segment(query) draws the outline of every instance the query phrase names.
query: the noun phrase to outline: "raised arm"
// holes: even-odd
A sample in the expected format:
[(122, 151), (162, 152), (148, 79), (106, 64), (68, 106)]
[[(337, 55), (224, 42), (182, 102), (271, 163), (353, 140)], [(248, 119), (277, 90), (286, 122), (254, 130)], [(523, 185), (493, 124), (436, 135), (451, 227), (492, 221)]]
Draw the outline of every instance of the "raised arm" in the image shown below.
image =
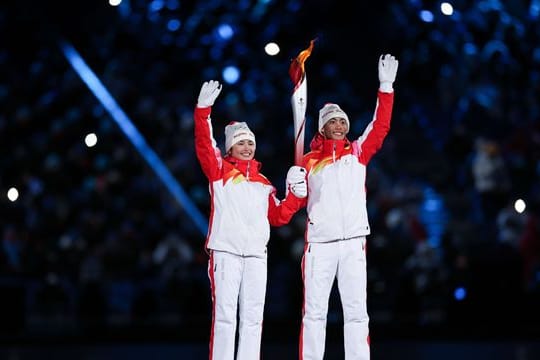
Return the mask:
[(379, 150), (382, 145), (384, 140), (390, 129), (394, 96), (393, 85), (396, 77), (398, 66), (398, 60), (393, 56), (389, 54), (380, 57), (378, 65), (378, 72), (380, 84), (377, 96), (377, 101), (373, 119), (368, 125), (361, 136), (357, 139), (357, 143), (359, 150), (359, 158), (362, 163), (367, 165), (373, 155)]
[(221, 153), (216, 144), (213, 134), (211, 119), (211, 107), (214, 103), (222, 88), (218, 81), (212, 80), (203, 84), (201, 88), (194, 114), (195, 144), (196, 154), (202, 169), (209, 181), (213, 181), (219, 178), (221, 173), (222, 161)]

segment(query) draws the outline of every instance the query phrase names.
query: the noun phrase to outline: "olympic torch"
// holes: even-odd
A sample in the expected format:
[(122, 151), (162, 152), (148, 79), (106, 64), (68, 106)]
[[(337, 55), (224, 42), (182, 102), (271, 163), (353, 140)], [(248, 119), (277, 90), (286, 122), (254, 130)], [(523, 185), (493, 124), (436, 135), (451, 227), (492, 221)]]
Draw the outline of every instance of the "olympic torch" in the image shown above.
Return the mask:
[(305, 68), (305, 62), (312, 52), (315, 40), (310, 40), (310, 44), (308, 48), (300, 52), (298, 56), (294, 59), (293, 59), (289, 68), (289, 75), (294, 85), (293, 93), (291, 97), (291, 102), (293, 114), (294, 128), (294, 161), (295, 165), (301, 166), (304, 153), (304, 140), (306, 117), (305, 118), (307, 102), (307, 80)]

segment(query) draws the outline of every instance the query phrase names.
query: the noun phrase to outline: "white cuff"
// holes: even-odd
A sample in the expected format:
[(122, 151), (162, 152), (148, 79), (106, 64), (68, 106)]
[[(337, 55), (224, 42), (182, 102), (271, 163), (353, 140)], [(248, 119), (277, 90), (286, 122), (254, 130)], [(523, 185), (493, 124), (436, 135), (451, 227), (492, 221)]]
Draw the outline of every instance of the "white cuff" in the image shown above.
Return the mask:
[(381, 92), (388, 93), (392, 93), (393, 91), (393, 89), (392, 82), (390, 82), (384, 81), (386, 82), (381, 82), (380, 85), (379, 89)]

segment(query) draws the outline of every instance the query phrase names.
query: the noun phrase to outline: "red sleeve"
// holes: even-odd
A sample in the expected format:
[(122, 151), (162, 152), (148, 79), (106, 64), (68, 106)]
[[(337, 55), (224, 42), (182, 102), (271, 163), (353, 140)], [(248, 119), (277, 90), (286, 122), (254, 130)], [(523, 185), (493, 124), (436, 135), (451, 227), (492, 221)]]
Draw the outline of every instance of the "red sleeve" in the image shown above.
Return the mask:
[(390, 129), (391, 120), (394, 96), (394, 93), (385, 93), (378, 91), (377, 102), (373, 120), (369, 123), (364, 132), (358, 139), (359, 157), (360, 162), (366, 165), (374, 154), (379, 150), (382, 145), (384, 140)]
[(281, 226), (287, 224), (291, 219), (296, 212), (306, 205), (307, 201), (307, 198), (300, 199), (293, 195), (292, 192), (289, 192), (285, 199), (280, 202), (275, 195), (275, 189), (269, 196), (269, 200), (268, 217), (269, 221), (272, 226)]
[(203, 172), (210, 181), (213, 181), (219, 179), (221, 175), (222, 159), (221, 153), (219, 149), (216, 145), (216, 141), (213, 137), (211, 119), (210, 120), (211, 107), (205, 108), (195, 108), (194, 113), (195, 145), (195, 151)]

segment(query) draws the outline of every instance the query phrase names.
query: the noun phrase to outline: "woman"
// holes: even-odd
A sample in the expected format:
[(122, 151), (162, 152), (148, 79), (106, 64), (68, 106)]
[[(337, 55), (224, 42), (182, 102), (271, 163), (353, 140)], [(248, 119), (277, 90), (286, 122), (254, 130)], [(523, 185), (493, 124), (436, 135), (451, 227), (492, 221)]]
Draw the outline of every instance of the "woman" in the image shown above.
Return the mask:
[(208, 273), (211, 285), (212, 307), (212, 319), (209, 359), (234, 359), (237, 309), (239, 313), (239, 339), (236, 359), (259, 359), (267, 275), (267, 245), (270, 233), (270, 225), (277, 226), (287, 224), (300, 205), (300, 198), (307, 196), (307, 185), (304, 177), (289, 173), (287, 177), (287, 196), (281, 203), (276, 197), (276, 191), (268, 179), (260, 173), (261, 164), (254, 158), (256, 147), (256, 138), (245, 122), (233, 122), (225, 127), (225, 146), (226, 154), (223, 158), (212, 133), (211, 108), (222, 88), (219, 82), (211, 80), (202, 85), (194, 115), (196, 153), (204, 173), (208, 179), (211, 198), (211, 213), (206, 245), (209, 255)]

